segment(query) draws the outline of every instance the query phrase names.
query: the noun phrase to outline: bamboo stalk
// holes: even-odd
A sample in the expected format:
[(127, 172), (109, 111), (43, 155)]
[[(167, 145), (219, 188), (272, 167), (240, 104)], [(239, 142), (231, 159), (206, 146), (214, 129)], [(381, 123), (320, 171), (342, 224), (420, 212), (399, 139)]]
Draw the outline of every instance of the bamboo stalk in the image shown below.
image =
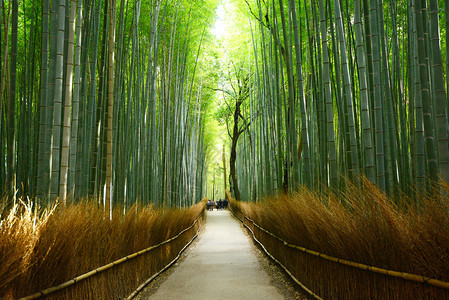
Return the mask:
[[(12, 0), (12, 21), (11, 44), (10, 74), (9, 95), (7, 110), (7, 174), (6, 187), (8, 193), (15, 194), (16, 182), (15, 183), (16, 173), (16, 153), (15, 138), (16, 132), (15, 128), (16, 108), (16, 89), (17, 67), (18, 30), (18, 0)], [(1, 98), (0, 101), (4, 101)]]
[(76, 4), (76, 0), (71, 0), (70, 9), (68, 52), (66, 60), (66, 69), (65, 98), (63, 110), (63, 122), (61, 158), (60, 167), (59, 190), (59, 199), (66, 202), (67, 194), (67, 189), (69, 161), (70, 134), (71, 124), (72, 97), (73, 83), (74, 44), (75, 30)]
[(105, 205), (107, 213), (108, 211), (112, 211), (111, 195), (112, 187), (112, 142), (113, 144), (112, 135), (113, 118), (114, 90), (114, 67), (115, 43), (116, 21), (116, 0), (109, 0), (109, 33), (108, 56), (108, 95), (107, 128), (107, 168), (106, 191)]
[[(449, 156), (448, 133), (448, 119), (446, 114), (445, 105), (448, 106), (446, 95), (445, 89), (443, 75), (443, 66), (440, 45), (440, 34), (438, 16), (439, 7), (438, 6), (438, 1), (434, 0), (431, 0), (429, 9), (430, 21), (430, 40), (432, 53), (431, 58), (431, 65), (429, 66), (433, 75), (433, 81), (431, 86), (434, 93), (436, 108), (436, 132), (438, 156), (438, 167), (440, 176), (449, 183)], [(449, 82), (448, 77), (445, 81)], [(446, 39), (446, 48), (448, 47)]]
[(338, 179), (337, 174), (337, 160), (335, 143), (334, 120), (333, 102), (332, 95), (330, 74), (331, 70), (329, 64), (329, 54), (327, 34), (327, 26), (326, 21), (323, 1), (319, 1), (320, 28), (322, 41), (323, 63), (323, 80), (322, 84), (324, 85), (325, 112), (326, 116), (326, 131), (327, 149), (329, 157), (329, 166), (328, 170), (330, 177), (330, 187), (337, 188)]

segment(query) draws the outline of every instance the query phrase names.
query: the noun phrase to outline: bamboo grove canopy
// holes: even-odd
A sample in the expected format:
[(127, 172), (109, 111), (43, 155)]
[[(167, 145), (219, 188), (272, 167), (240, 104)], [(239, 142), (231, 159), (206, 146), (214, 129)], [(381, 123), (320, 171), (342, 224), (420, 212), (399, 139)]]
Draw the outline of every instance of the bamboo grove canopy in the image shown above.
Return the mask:
[(201, 46), (210, 39), (208, 28), (212, 22), (217, 1), (107, 0), (46, 0), (42, 1), (22, 0), (0, 1), (1, 23), (0, 156), (0, 193), (34, 196), (44, 200), (89, 198), (93, 197), (107, 203), (131, 203), (136, 202), (183, 206), (199, 201), (203, 193), (206, 159), (206, 149), (210, 139), (205, 131), (207, 121), (205, 116), (211, 94), (204, 86), (213, 84), (215, 76), (208, 76), (207, 59), (199, 56)]
[[(335, 190), (344, 190), (346, 178), (356, 180), (362, 175), (392, 196), (432, 190), (433, 183), (449, 179), (448, 115), (449, 107), (447, 99), (449, 62), (447, 43), (449, 24), (449, 3), (435, 0), (373, 1), (344, 1), (245, 0), (241, 1), (225, 1), (230, 14), (241, 14), (238, 32), (246, 28), (251, 46), (249, 51), (228, 41), (237, 57), (246, 64), (246, 72), (249, 76), (248, 97), (239, 108), (241, 112), (240, 129), (245, 122), (252, 124), (240, 136), (237, 149), (236, 176), (242, 199), (259, 199), (264, 196), (297, 189), (300, 184), (315, 189), (326, 185)], [(239, 75), (231, 73), (228, 86), (236, 86)]]
[[(448, 56), (449, 1), (427, 0), (370, 1), (330, 0), (311, 1), (283, 0), (43, 0), (42, 4), (29, 0), (5, 0), (0, 2), (0, 185), (2, 194), (35, 196), (49, 201), (93, 197), (109, 204), (139, 202), (184, 206), (198, 201), (207, 191), (208, 167), (214, 155), (214, 145), (228, 139), (226, 131), (240, 133), (235, 145), (235, 174), (231, 174), (231, 188), (239, 188), (242, 199), (257, 199), (266, 195), (295, 190), (301, 185), (316, 189), (325, 186), (344, 190), (345, 178), (357, 179), (362, 174), (390, 195), (430, 190), (433, 182), (449, 179), (448, 113)], [(226, 22), (232, 23), (220, 38), (210, 32), (219, 5), (228, 13)], [(221, 125), (224, 134), (213, 136)]]

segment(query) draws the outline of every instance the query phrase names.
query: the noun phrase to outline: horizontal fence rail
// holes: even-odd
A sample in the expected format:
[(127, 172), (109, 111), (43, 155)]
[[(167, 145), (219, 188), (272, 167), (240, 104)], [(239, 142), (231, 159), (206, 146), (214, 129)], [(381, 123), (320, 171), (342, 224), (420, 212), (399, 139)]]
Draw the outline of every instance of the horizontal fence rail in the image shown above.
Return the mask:
[[(52, 287), (46, 289), (28, 296), (17, 299), (20, 300), (24, 300), (37, 299), (41, 297), (46, 296), (55, 292), (60, 291), (76, 284), (79, 282), (123, 263), (151, 251), (175, 240), (188, 231), (194, 227), (199, 220), (203, 217), (204, 213), (201, 213), (199, 217), (188, 227), (180, 232), (175, 236), (160, 243), (134, 253), (117, 260), (74, 278), (59, 285)], [(190, 241), (181, 251), (182, 253), (186, 248), (193, 240), (198, 234), (198, 230), (196, 234)], [(168, 267), (166, 266), (160, 272), (156, 273), (159, 274)], [(168, 266), (172, 264), (174, 262), (170, 262)]]
[[(282, 243), (284, 246), (319, 258), (339, 264), (348, 266), (362, 270), (380, 274), (401, 279), (408, 281), (431, 285), (438, 288), (449, 290), (449, 282), (447, 282), (421, 275), (414, 274), (390, 270), (355, 262), (335, 257), (292, 244), (288, 242), (271, 232), (262, 227), (253, 220), (244, 214), (241, 210), (236, 207), (235, 209), (250, 223), (256, 228), (261, 231)], [(305, 290), (314, 297), (318, 297), (295, 278), (278, 260), (274, 259), (292, 278), (296, 282)], [(271, 254), (266, 251), (264, 246), (256, 238), (253, 231), (245, 223), (233, 210), (230, 211), (242, 222), (244, 226), (250, 230), (256, 242), (260, 244), (264, 250), (269, 256), (273, 258)]]
[(153, 275), (143, 283), (133, 292), (126, 298), (126, 300), (130, 300), (137, 296), (139, 292), (143, 290), (148, 284), (174, 264), (181, 256), (184, 251), (191, 245), (198, 235), (201, 229), (201, 223), (200, 226), (197, 231), (196, 233), (188, 243), (183, 247), (175, 258), (162, 269), (158, 272)]

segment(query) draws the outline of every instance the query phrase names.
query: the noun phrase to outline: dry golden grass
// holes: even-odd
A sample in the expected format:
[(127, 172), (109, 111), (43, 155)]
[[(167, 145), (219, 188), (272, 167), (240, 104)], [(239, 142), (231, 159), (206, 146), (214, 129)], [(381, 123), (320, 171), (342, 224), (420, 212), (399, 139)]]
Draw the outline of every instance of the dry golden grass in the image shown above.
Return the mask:
[(20, 201), (9, 210), (4, 207), (0, 208), (0, 298), (9, 293), (10, 285), (14, 283), (24, 272), (28, 270), (32, 262), (32, 252), (37, 242), (43, 226), (48, 220), (50, 213), (46, 210), (41, 211), (33, 210), (32, 206)]
[[(14, 205), (12, 209), (3, 213), (0, 225), (0, 298), (18, 298), (59, 284), (118, 259), (171, 238), (192, 224), (195, 219), (201, 215), (205, 207), (205, 200), (189, 209), (157, 210), (150, 207), (133, 206), (124, 216), (122, 208), (114, 208), (111, 221), (105, 214), (103, 208), (91, 202), (85, 202), (72, 205), (55, 207), (52, 211), (32, 210), (30, 203), (21, 203)], [(53, 296), (56, 299), (114, 299), (127, 296), (143, 281), (158, 271), (175, 257), (196, 232), (197, 225), (174, 241), (157, 249), (114, 268), (97, 275)]]
[[(417, 274), (449, 282), (449, 199), (444, 195), (449, 195), (449, 186), (442, 183), (441, 188), (444, 192), (440, 196), (422, 197), (418, 204), (406, 198), (393, 202), (367, 180), (363, 180), (361, 189), (350, 184), (347, 192), (338, 196), (329, 191), (318, 193), (305, 189), (292, 196), (282, 196), (267, 199), (259, 204), (230, 202), (262, 227), (276, 234), (288, 242), (335, 257), (386, 269)], [(431, 287), (417, 283), (407, 283), (403, 280), (393, 278), (332, 263), (288, 248), (261, 232), (256, 234), (284, 265), (293, 271), (304, 284), (326, 299), (362, 299), (375, 298), (404, 299), (449, 298), (449, 291)], [(394, 203), (402, 203), (401, 207)]]

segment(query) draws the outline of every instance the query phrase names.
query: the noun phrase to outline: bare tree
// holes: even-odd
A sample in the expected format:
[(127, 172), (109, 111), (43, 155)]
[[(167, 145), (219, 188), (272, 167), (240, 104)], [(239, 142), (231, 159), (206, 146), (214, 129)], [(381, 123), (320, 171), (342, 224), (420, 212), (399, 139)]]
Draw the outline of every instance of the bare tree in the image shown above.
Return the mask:
[(242, 115), (242, 105), (245, 100), (249, 98), (250, 91), (249, 80), (249, 76), (243, 68), (238, 68), (232, 63), (234, 71), (231, 75), (231, 71), (227, 80), (230, 89), (214, 89), (222, 92), (226, 103), (225, 121), (227, 128), (228, 134), (231, 140), (230, 163), (230, 174), (229, 180), (231, 192), (233, 192), (235, 199), (239, 200), (241, 199), (236, 172), (237, 146), (240, 135), (249, 128), (250, 122)]

